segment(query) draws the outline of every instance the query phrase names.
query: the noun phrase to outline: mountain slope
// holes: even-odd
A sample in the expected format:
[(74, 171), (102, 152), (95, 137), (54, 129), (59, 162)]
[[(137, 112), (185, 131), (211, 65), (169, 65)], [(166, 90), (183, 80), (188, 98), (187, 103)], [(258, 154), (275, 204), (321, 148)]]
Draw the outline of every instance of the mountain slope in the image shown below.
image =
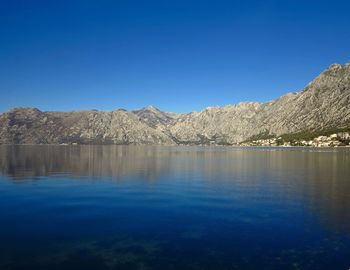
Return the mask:
[(246, 102), (222, 107), (210, 107), (199, 113), (192, 113), (180, 118), (170, 129), (170, 135), (180, 142), (203, 143), (210, 141), (217, 144), (223, 143), (234, 144), (259, 134), (271, 134), (278, 135), (303, 131), (308, 130), (313, 131), (336, 127), (341, 128), (350, 126), (350, 64), (345, 65), (332, 65), (307, 86), (304, 90), (298, 93), (291, 93), (281, 97), (274, 101), (263, 103)]
[(0, 118), (0, 143), (38, 144), (39, 143), (47, 144), (68, 143), (74, 143), (115, 144), (170, 144), (173, 142), (167, 136), (143, 123), (133, 114), (124, 110), (108, 111), (79, 111), (66, 113), (54, 112), (42, 112), (37, 109), (18, 108), (3, 114)]
[(154, 128), (165, 126), (167, 126), (170, 124), (172, 124), (177, 117), (177, 114), (164, 112), (161, 111), (157, 108), (151, 105), (141, 109), (132, 111), (132, 113), (133, 113), (139, 117), (141, 121), (142, 121), (151, 127)]
[(67, 143), (120, 144), (230, 144), (236, 144), (257, 135), (277, 135), (288, 134), (306, 131), (320, 131), (335, 128), (350, 128), (350, 64), (343, 65), (333, 64), (315, 79), (301, 92), (287, 94), (273, 101), (264, 103), (250, 102), (244, 102), (234, 105), (229, 105), (221, 107), (209, 107), (202, 111), (179, 115), (163, 112), (152, 106), (129, 112), (124, 110), (108, 111), (98, 111), (94, 110), (67, 112), (43, 112), (34, 108), (20, 108), (14, 109), (0, 115), (0, 144), (52, 144)]

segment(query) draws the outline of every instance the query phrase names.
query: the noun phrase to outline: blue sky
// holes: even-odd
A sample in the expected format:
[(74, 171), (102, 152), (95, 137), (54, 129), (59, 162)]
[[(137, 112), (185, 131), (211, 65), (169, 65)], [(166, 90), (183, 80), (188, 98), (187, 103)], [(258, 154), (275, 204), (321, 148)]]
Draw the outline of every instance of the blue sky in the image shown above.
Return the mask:
[(114, 1), (64, 1), (34, 1), (0, 0), (0, 113), (17, 106), (36, 107), (42, 110), (54, 110), (99, 109), (112, 110), (118, 108), (134, 109), (152, 104), (164, 110), (177, 112), (198, 111), (207, 106), (230, 104), (242, 101), (269, 101), (287, 92), (300, 90), (331, 63), (345, 63), (350, 61), (350, 1), (281, 0), (277, 1), (209, 1), (203, 0), (151, 1), (134, 0)]

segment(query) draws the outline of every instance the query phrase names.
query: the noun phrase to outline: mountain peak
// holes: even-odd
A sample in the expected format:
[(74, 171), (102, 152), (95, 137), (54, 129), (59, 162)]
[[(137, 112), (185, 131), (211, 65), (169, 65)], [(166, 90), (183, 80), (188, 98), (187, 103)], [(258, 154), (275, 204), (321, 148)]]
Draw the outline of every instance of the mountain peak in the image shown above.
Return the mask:
[(141, 110), (157, 111), (158, 113), (160, 110), (154, 106), (153, 105), (149, 105), (145, 107)]
[(41, 112), (38, 108), (32, 107), (16, 107), (8, 111), (10, 113), (17, 113), (21, 112), (32, 113), (41, 113)]
[(350, 86), (350, 65), (333, 64), (323, 72), (303, 90), (299, 92), (287, 94), (277, 99), (265, 103), (249, 102), (243, 102), (233, 105), (209, 107), (199, 113), (177, 114), (162, 111), (152, 105), (129, 112), (122, 110), (116, 112), (84, 111), (65, 113), (42, 112), (33, 108), (18, 108), (0, 115), (0, 144), (23, 143), (63, 143), (76, 142), (80, 143), (149, 144), (175, 143), (186, 144), (235, 144), (255, 136), (266, 135), (280, 136), (278, 135), (320, 131), (332, 129), (350, 128), (350, 108), (349, 104)]
[(148, 125), (152, 127), (163, 126), (169, 124), (174, 118), (174, 117), (171, 113), (167, 113), (160, 110), (152, 105), (149, 105), (141, 109), (132, 111), (135, 114), (144, 122), (148, 124)]

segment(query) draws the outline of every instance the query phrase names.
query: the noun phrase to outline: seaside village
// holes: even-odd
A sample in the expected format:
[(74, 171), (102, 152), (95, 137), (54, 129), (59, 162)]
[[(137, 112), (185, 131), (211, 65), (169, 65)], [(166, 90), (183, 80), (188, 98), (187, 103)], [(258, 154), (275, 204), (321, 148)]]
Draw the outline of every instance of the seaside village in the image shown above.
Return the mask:
[(299, 146), (322, 147), (339, 147), (341, 146), (350, 147), (350, 132), (338, 132), (340, 133), (335, 133), (328, 136), (318, 136), (311, 140), (299, 140), (287, 141), (280, 137), (276, 138), (262, 139), (241, 143), (242, 146), (282, 146), (286, 147), (293, 146)]

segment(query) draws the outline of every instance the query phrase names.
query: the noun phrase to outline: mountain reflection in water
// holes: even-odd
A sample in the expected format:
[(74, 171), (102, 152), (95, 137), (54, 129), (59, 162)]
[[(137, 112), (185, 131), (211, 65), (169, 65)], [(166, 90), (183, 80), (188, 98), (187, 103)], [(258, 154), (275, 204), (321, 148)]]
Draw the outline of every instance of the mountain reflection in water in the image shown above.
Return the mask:
[[(38, 269), (48, 267), (71, 267), (77, 269), (178, 269), (252, 269), (257, 266), (261, 269), (337, 269), (332, 267), (350, 267), (346, 254), (350, 254), (350, 149), (259, 148), (205, 147), (119, 146), (44, 146), (0, 146), (0, 193), (8, 196), (1, 199), (0, 215), (7, 220), (0, 221), (0, 263), (1, 269)], [(76, 224), (85, 225), (78, 215), (88, 207), (78, 203), (80, 199), (96, 211), (90, 211), (90, 229), (85, 229), (84, 236), (74, 240), (73, 247), (70, 238), (59, 247), (52, 247), (55, 252), (65, 250), (62, 261), (52, 258), (53, 251), (37, 262), (22, 256), (27, 250), (24, 244), (7, 236), (36, 235), (44, 244), (56, 227), (47, 221), (50, 217), (57, 218), (52, 211), (54, 202), (66, 203), (67, 216), (62, 212), (59, 220), (66, 230), (59, 231), (58, 236), (73, 234)], [(13, 200), (19, 205), (26, 203), (28, 208), (35, 207), (34, 215), (47, 212), (46, 227), (41, 233), (31, 227), (25, 228), (18, 224), (25, 221)], [(102, 223), (101, 215), (110, 222), (105, 228), (110, 237), (97, 233)], [(35, 196), (28, 194), (40, 187), (53, 196), (47, 198), (38, 191)], [(60, 197), (56, 190), (63, 189), (70, 197)], [(93, 263), (86, 265), (80, 261), (98, 259), (94, 268)], [(35, 199), (48, 209), (37, 209), (40, 205), (33, 206)], [(67, 221), (74, 211), (77, 215), (72, 224)], [(135, 243), (145, 254), (141, 256), (135, 250)], [(85, 250), (89, 255), (76, 255), (77, 250)], [(122, 244), (128, 255), (118, 253)], [(81, 186), (84, 194), (72, 193)], [(77, 201), (78, 208), (71, 207), (73, 199)], [(137, 217), (126, 214), (130, 209)], [(16, 258), (21, 258), (22, 263), (16, 262)], [(66, 183), (62, 188), (60, 181)]]

